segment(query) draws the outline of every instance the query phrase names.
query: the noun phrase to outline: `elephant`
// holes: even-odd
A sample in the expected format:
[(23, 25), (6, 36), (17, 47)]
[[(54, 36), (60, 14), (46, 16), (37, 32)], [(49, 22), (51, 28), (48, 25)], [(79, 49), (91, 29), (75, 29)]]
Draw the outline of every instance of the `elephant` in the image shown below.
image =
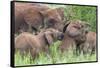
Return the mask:
[(83, 54), (90, 54), (91, 55), (95, 53), (96, 51), (96, 32), (89, 31), (86, 35), (86, 41), (80, 45), (80, 50), (82, 54), (83, 51)]
[(49, 52), (49, 46), (53, 44), (55, 41), (60, 40), (63, 34), (63, 33), (57, 30), (52, 28), (49, 28), (44, 31), (42, 31), (37, 35), (32, 34), (28, 32), (24, 32), (18, 35), (15, 39), (15, 50), (20, 52), (21, 54), (22, 55), (27, 54), (29, 51), (31, 55), (34, 59), (37, 55), (38, 56), (39, 53), (41, 52), (45, 52), (47, 55)]
[(14, 7), (15, 14), (14, 12), (15, 20), (15, 33), (19, 32), (17, 33), (26, 32), (32, 32), (32, 29), (36, 31), (37, 30), (41, 27), (42, 27), (43, 21), (43, 17), (40, 12), (44, 10), (47, 10), (49, 8), (47, 6), (43, 7), (44, 6), (39, 6), (38, 4), (26, 3), (19, 3), (15, 2)]
[(61, 52), (70, 51), (74, 51), (77, 55), (78, 48), (79, 50), (79, 45), (84, 42), (85, 42), (86, 38), (86, 34), (88, 31), (88, 29), (87, 29), (89, 26), (90, 25), (86, 23), (82, 23), (84, 22), (80, 20), (72, 20), (68, 22), (67, 23), (64, 27), (63, 29), (64, 35), (64, 37), (60, 46), (59, 45), (59, 50), (60, 48)]
[(53, 28), (60, 30), (58, 31), (62, 31), (62, 30), (64, 26), (65, 19), (64, 12), (64, 8), (60, 7), (58, 8), (49, 9), (44, 12), (43, 13), (45, 20), (44, 22), (46, 23), (45, 27), (48, 28), (52, 27)]
[(53, 27), (51, 28), (57, 28), (55, 29), (61, 30), (63, 28), (63, 24), (62, 20), (64, 19), (64, 13), (62, 8), (50, 8), (46, 5), (41, 4), (37, 3), (36, 4), (32, 3), (19, 3), (15, 2), (14, 7), (15, 14), (14, 12), (14, 14), (15, 18), (14, 16), (15, 20), (15, 33), (27, 32), (31, 32), (35, 31), (36, 35), (42, 27), (43, 28), (47, 28), (45, 29), (49, 28)]

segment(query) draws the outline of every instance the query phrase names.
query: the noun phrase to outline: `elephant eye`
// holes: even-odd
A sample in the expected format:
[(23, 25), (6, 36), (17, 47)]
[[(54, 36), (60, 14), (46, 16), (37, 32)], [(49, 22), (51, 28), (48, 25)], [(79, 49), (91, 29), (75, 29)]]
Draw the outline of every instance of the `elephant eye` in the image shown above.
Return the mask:
[(74, 28), (78, 29), (82, 28), (79, 26), (74, 26)]
[(49, 26), (53, 26), (55, 24), (55, 20), (54, 19), (50, 19), (48, 25)]
[(48, 27), (50, 27), (54, 25), (53, 23), (49, 22), (48, 25)]
[(50, 23), (54, 23), (57, 22), (53, 19), (50, 19), (49, 21)]
[(81, 25), (82, 29), (84, 26), (85, 25)]

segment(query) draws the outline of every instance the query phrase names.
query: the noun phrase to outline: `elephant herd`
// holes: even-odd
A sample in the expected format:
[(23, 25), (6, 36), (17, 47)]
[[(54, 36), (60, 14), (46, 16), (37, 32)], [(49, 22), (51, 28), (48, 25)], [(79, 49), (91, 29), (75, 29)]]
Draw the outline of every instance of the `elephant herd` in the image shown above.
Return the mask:
[(79, 51), (79, 53), (83, 52), (84, 54), (88, 53), (93, 54), (96, 50), (96, 33), (91, 31), (89, 31), (90, 25), (86, 23), (83, 21), (79, 20), (75, 20), (65, 21), (66, 17), (64, 15), (64, 8), (61, 7), (57, 8), (51, 8), (44, 4), (32, 3), (17, 3), (17, 1), (14, 5), (15, 14), (14, 12), (15, 20), (15, 48), (16, 52), (18, 50), (22, 55), (30, 52), (31, 56), (34, 58), (42, 51), (46, 53), (47, 54), (49, 54), (49, 49), (50, 45), (51, 45), (55, 42), (59, 40), (62, 42), (60, 43), (58, 49), (62, 52), (66, 52), (70, 50), (75, 50), (77, 54), (77, 51)]

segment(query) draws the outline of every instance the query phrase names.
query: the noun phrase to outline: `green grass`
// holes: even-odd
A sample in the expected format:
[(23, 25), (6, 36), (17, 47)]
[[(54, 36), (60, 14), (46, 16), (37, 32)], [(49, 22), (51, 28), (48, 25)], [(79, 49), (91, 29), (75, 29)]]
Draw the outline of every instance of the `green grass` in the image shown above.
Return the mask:
[(50, 53), (49, 57), (47, 56), (42, 52), (39, 54), (39, 57), (37, 57), (33, 60), (31, 59), (30, 61), (30, 58), (33, 58), (29, 55), (31, 54), (26, 55), (23, 57), (17, 52), (15, 55), (15, 64), (16, 66), (25, 65), (34, 65), (49, 64), (53, 64), (62, 63), (66, 63), (81, 62), (96, 61), (96, 54), (91, 55), (93, 56), (88, 55), (84, 55), (82, 54), (78, 56), (77, 56), (71, 52), (68, 53), (66, 52), (62, 54), (59, 50), (58, 47), (60, 43), (59, 41), (50, 46)]
[[(50, 46), (50, 55), (48, 58), (44, 53), (40, 53), (38, 58), (34, 59), (35, 60), (30, 60), (31, 56), (30, 58), (30, 55), (27, 55), (23, 57), (18, 53), (15, 54), (15, 64), (16, 66), (25, 65), (34, 65), (49, 64), (53, 64), (62, 63), (66, 63), (81, 62), (96, 61), (96, 54), (93, 54), (91, 57), (88, 53), (88, 55), (84, 55), (82, 54), (78, 56), (77, 56), (71, 52), (67, 53), (68, 52), (62, 53), (64, 54), (60, 53), (60, 52), (58, 48), (58, 47), (60, 43), (61, 42), (58, 42), (54, 43), (54, 44)], [(96, 7), (84, 6), (65, 5), (64, 8), (64, 15), (69, 19), (67, 20), (72, 20), (76, 19), (88, 22), (91, 26), (90, 29), (91, 27), (91, 31), (95, 31), (96, 33), (96, 26), (97, 28), (96, 23), (97, 25), (96, 18)], [(51, 5), (54, 6), (56, 5)]]

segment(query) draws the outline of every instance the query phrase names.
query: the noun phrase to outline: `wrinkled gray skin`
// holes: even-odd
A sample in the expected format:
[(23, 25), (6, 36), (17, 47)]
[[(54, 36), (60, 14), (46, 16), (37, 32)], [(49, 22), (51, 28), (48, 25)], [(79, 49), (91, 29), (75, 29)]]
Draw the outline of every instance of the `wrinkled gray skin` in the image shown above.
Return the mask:
[(90, 26), (86, 26), (89, 24), (86, 24), (79, 20), (71, 20), (73, 21), (69, 21), (65, 26), (63, 30), (64, 34), (64, 39), (63, 37), (62, 43), (59, 48), (61, 48), (59, 49), (63, 52), (64, 51), (68, 51), (72, 49), (72, 52), (74, 49), (74, 52), (78, 50), (81, 43), (83, 43), (86, 39), (86, 34), (88, 31), (89, 30), (85, 30)]
[(63, 8), (56, 8), (52, 9), (47, 6), (42, 4), (38, 4), (37, 2), (37, 4), (31, 3), (18, 3), (16, 2), (14, 7), (15, 7), (14, 11), (15, 11), (14, 15), (15, 13), (15, 33), (27, 32), (31, 32), (35, 31), (36, 35), (38, 31), (39, 32), (41, 28), (51, 28), (51, 27), (61, 31), (63, 28), (63, 21), (62, 20), (64, 19)]
[(52, 28), (50, 28), (48, 29), (43, 32), (41, 32), (37, 35), (32, 35), (31, 33), (25, 32), (21, 33), (20, 35), (15, 38), (15, 49), (19, 51), (22, 55), (28, 52), (30, 52), (30, 53), (34, 59), (39, 53), (39, 52), (43, 51), (47, 53), (49, 52), (49, 51), (48, 47), (54, 43), (56, 41), (57, 41), (62, 34), (62, 32), (59, 32), (59, 31)]

